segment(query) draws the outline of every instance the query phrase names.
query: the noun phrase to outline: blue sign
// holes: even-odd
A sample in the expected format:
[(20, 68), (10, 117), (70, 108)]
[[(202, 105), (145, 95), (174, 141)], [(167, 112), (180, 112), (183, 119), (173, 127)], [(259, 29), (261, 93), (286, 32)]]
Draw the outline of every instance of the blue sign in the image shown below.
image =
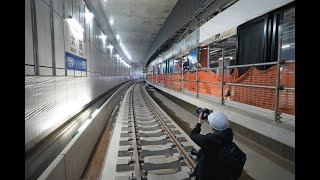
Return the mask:
[(198, 61), (198, 48), (196, 48), (194, 49), (189, 52), (189, 57), (188, 55), (189, 61), (189, 67), (192, 68), (194, 67), (194, 63), (195, 65)]
[(66, 69), (72, 70), (87, 71), (87, 64), (86, 59), (80, 57), (75, 55), (68, 52), (66, 52)]

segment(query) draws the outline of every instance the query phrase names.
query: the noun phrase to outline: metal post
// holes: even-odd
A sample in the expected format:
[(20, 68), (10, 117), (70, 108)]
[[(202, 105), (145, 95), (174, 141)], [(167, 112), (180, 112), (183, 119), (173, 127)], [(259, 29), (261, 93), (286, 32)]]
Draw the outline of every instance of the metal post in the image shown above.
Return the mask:
[(275, 120), (276, 122), (280, 122), (280, 117), (278, 108), (279, 106), (279, 98), (280, 82), (280, 75), (281, 59), (281, 51), (282, 39), (281, 35), (280, 28), (278, 28), (278, 53), (277, 68), (277, 72), (276, 87), (275, 108)]
[(222, 49), (222, 73), (221, 88), (221, 94), (222, 92), (221, 97), (221, 103), (223, 106), (224, 102), (224, 82), (225, 84), (224, 79), (224, 74), (225, 70), (224, 63), (224, 49)]
[(184, 73), (184, 68), (183, 63), (184, 65), (183, 60), (183, 58), (181, 62), (182, 62), (182, 70), (181, 68), (182, 74), (181, 80), (182, 86), (181, 91), (184, 92), (184, 75), (183, 71)]
[[(170, 90), (171, 82), (171, 73), (169, 71), (169, 88)], [(170, 68), (169, 69), (170, 71)]]
[(196, 96), (198, 99), (198, 69), (196, 69)]
[(208, 43), (207, 48), (207, 68), (210, 68), (210, 46)]

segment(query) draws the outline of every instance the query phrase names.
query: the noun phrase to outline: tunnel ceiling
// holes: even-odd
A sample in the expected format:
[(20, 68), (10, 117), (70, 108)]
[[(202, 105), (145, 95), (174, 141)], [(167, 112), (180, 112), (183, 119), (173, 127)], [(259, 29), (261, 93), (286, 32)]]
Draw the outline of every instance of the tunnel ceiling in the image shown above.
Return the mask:
[(103, 9), (108, 20), (115, 37), (118, 36), (117, 40), (123, 51), (125, 49), (127, 53), (127, 57), (129, 56), (130, 61), (138, 66), (142, 66), (145, 62), (146, 53), (158, 32), (178, 0), (100, 0)]

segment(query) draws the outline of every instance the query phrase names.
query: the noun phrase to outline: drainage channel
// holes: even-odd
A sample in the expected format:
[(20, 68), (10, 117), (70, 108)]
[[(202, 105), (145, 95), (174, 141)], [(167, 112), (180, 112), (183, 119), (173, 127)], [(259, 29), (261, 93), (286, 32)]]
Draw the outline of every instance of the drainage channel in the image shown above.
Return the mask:
[[(101, 175), (109, 174), (108, 178), (119, 180), (126, 179), (149, 180), (172, 179), (190, 179), (190, 175), (196, 166), (195, 157), (190, 155), (189, 151), (193, 148), (200, 149), (179, 126), (157, 105), (143, 87), (141, 83), (137, 83), (131, 87), (127, 93), (122, 104), (123, 111), (122, 116), (117, 118), (119, 131), (114, 131), (119, 133), (118, 140), (114, 140), (114, 149), (107, 152), (109, 156), (105, 163), (111, 168), (107, 168)], [(112, 166), (115, 166), (113, 173), (109, 173), (113, 169)], [(114, 177), (109, 176), (113, 174)], [(114, 135), (112, 137), (118, 137)], [(109, 154), (113, 152), (115, 154)]]

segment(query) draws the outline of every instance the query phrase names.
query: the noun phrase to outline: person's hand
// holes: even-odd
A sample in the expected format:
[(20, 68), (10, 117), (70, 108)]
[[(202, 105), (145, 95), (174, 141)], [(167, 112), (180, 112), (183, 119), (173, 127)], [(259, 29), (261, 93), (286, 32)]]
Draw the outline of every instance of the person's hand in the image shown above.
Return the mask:
[(203, 121), (201, 117), (203, 113), (202, 111), (199, 116), (199, 121), (197, 121), (201, 124), (202, 124), (206, 121), (204, 119)]

